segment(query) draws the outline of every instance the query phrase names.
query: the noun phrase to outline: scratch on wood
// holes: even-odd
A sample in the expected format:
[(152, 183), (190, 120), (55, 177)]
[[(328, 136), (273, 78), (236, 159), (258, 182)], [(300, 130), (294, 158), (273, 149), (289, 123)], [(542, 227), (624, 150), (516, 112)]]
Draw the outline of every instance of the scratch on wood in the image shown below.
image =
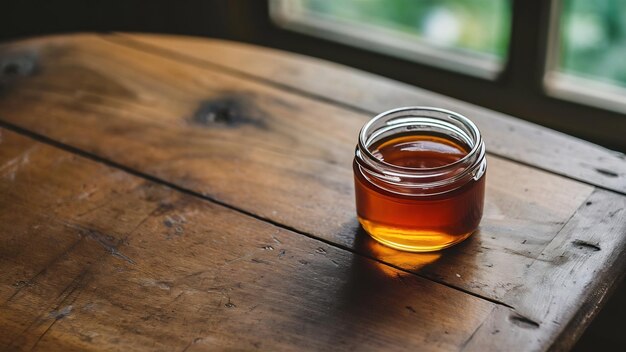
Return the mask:
[(26, 165), (30, 162), (30, 156), (32, 152), (39, 148), (39, 145), (34, 145), (21, 153), (20, 155), (8, 161), (0, 167), (0, 172), (7, 180), (14, 181), (16, 175), (20, 168)]
[(87, 229), (87, 236), (93, 239), (114, 256), (121, 259), (126, 261), (131, 264), (136, 264), (136, 262), (127, 256), (117, 250), (117, 245), (112, 243), (111, 244), (112, 236), (104, 234), (96, 230), (91, 229)]
[(125, 261), (131, 264), (136, 264), (136, 262), (124, 254), (117, 250), (117, 246), (123, 241), (115, 241), (115, 237), (103, 233), (94, 229), (86, 228), (78, 225), (70, 224), (66, 224), (66, 226), (71, 227), (78, 230), (80, 236), (89, 238), (95, 241), (102, 247), (112, 255)]
[(172, 284), (172, 283), (164, 281), (158, 281), (146, 279), (141, 281), (141, 285), (143, 286), (150, 287), (156, 287), (162, 290), (167, 290), (167, 291), (171, 290)]
[[(70, 314), (73, 304), (79, 295), (76, 295), (65, 308), (59, 310), (59, 307), (67, 301), (70, 296), (79, 288), (81, 283), (88, 273), (88, 268), (82, 271), (78, 276), (71, 281), (57, 297), (58, 300), (62, 296), (64, 296), (56, 307), (56, 310), (52, 312), (49, 316), (54, 319), (52, 322), (38, 338), (33, 346), (32, 345), (31, 352), (38, 344), (54, 325), (59, 320)], [(17, 335), (8, 345), (9, 348), (14, 346), (18, 339), (31, 329), (31, 327), (42, 320), (42, 314), (41, 314), (25, 328), (21, 334)]]
[(84, 212), (76, 215), (76, 217), (81, 217), (93, 212), (106, 206), (109, 205), (110, 201), (109, 199), (108, 201), (107, 201), (92, 208), (88, 209)]
[(88, 268), (86, 268), (60, 293), (57, 297), (57, 299), (65, 295), (65, 296), (62, 300), (62, 302), (66, 300), (69, 296), (71, 296), (74, 291), (80, 286), (80, 284), (84, 278), (87, 274), (88, 270)]
[(162, 210), (162, 203), (158, 203), (160, 204), (154, 209), (139, 222), (137, 224), (132, 230), (128, 232), (128, 233), (122, 241), (124, 241), (129, 237), (139, 228), (147, 221), (153, 216), (155, 216), (159, 214)]
[(50, 313), (50, 317), (51, 317), (57, 320), (62, 319), (70, 314), (73, 308), (73, 306), (72, 305), (68, 305), (62, 309), (53, 311)]
[(464, 350), (466, 346), (467, 346), (477, 333), (484, 324), (485, 324), (486, 320), (485, 318), (478, 326), (477, 326), (469, 337), (464, 341), (459, 350)]
[(126, 261), (131, 264), (136, 264), (136, 262), (127, 256), (120, 252), (116, 249), (112, 249), (111, 252), (112, 255)]
[(38, 344), (49, 331), (54, 325), (58, 320), (54, 320), (38, 338), (35, 343), (31, 349), (31, 351), (35, 350), (35, 348)]
[(226, 265), (243, 260), (248, 259), (252, 257), (257, 253), (253, 252), (231, 260), (226, 260), (224, 264)]
[(270, 265), (272, 264), (268, 262), (260, 259), (254, 258), (253, 259), (252, 257), (251, 262), (262, 264), (265, 264)]
[(609, 213), (608, 216), (609, 218), (613, 218), (617, 213), (621, 212), (624, 208), (620, 208), (620, 209), (615, 210)]
[[(102, 242), (97, 239), (105, 238), (101, 236), (94, 238), (90, 236), (85, 236), (85, 233), (92, 235), (94, 230), (90, 230), (78, 225), (77, 225), (63, 221), (63, 224), (68, 227), (78, 230), (81, 239), (87, 237), (94, 239), (106, 249), (114, 256), (118, 257), (132, 264), (136, 264), (133, 260), (120, 252), (117, 249), (110, 241), (112, 241), (112, 237), (108, 236), (110, 240), (108, 244)], [(31, 281), (45, 272), (50, 265), (70, 252), (80, 243), (80, 239), (72, 244), (73, 245), (60, 255), (56, 257), (31, 279), (29, 280)], [(145, 217), (130, 231), (126, 237), (117, 243), (121, 243), (146, 221), (157, 211), (155, 210)], [(7, 301), (7, 302), (19, 293), (18, 289)], [(114, 248), (112, 250), (108, 249), (110, 245)], [(96, 209), (93, 209), (87, 212), (89, 212)]]
[(29, 279), (20, 281), (28, 284), (24, 285), (20, 285), (16, 286), (17, 290), (3, 303), (7, 304), (19, 294), (24, 287), (28, 287), (32, 286), (37, 278), (45, 273), (48, 269), (50, 267), (59, 260), (64, 257), (68, 254), (74, 250), (81, 241), (80, 239), (70, 244), (72, 245), (58, 255), (53, 258), (44, 265), (42, 269)]

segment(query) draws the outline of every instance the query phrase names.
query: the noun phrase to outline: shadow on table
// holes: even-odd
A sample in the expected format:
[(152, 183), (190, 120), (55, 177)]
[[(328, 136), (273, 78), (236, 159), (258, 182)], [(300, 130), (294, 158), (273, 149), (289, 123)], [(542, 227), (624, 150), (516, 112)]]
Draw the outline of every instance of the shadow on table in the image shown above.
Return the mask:
[[(360, 255), (354, 255), (349, 268), (345, 273), (344, 280), (337, 293), (330, 323), (336, 324), (336, 338), (340, 340), (351, 334), (358, 334), (358, 326), (377, 326), (382, 333), (390, 328), (402, 326), (402, 320), (407, 320), (404, 329), (418, 328), (424, 332), (426, 339), (432, 338), (439, 342), (448, 338), (452, 339), (451, 331), (455, 331), (458, 338), (466, 328), (470, 329), (472, 311), (471, 307), (465, 311), (459, 307), (466, 302), (464, 293), (459, 291), (452, 294), (453, 290), (441, 284), (419, 277), (421, 270), (436, 271), (443, 257), (448, 258), (442, 262), (447, 262), (461, 255), (468, 256), (463, 251), (455, 248), (444, 251), (429, 253), (412, 253), (399, 251), (380, 244), (367, 235), (358, 224), (347, 225), (353, 228), (354, 247), (358, 253), (364, 253), (370, 258)], [(350, 328), (341, 325), (346, 319), (351, 320)], [(392, 257), (392, 266), (383, 264)], [(393, 331), (400, 334), (407, 334), (406, 330)], [(383, 341), (390, 336), (377, 336)], [(350, 235), (347, 230), (344, 235)]]

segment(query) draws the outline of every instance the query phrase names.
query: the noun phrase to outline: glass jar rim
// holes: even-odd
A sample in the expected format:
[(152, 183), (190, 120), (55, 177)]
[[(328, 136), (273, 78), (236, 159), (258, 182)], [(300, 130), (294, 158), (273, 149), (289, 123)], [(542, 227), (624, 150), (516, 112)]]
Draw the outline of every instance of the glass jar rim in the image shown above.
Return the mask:
[[(423, 106), (408, 106), (389, 110), (379, 114), (373, 118), (362, 127), (359, 133), (359, 138), (358, 142), (360, 148), (367, 156), (384, 164), (392, 169), (404, 170), (408, 172), (432, 171), (445, 169), (454, 167), (465, 162), (479, 151), (482, 137), (479, 130), (475, 124), (468, 118), (458, 113), (449, 110), (438, 108)], [(415, 111), (424, 112), (432, 112), (444, 114), (452, 117), (456, 120), (461, 122), (473, 131), (475, 141), (470, 151), (460, 159), (454, 162), (440, 166), (424, 168), (406, 167), (395, 165), (379, 159), (369, 150), (366, 139), (366, 134), (373, 124), (381, 119), (393, 114), (402, 113), (410, 113)]]
[[(442, 187), (449, 188), (471, 177), (480, 177), (486, 168), (485, 149), (479, 129), (470, 119), (458, 113), (444, 109), (424, 106), (413, 106), (393, 109), (382, 113), (376, 116), (363, 126), (359, 133), (358, 143), (355, 153), (355, 159), (364, 172), (395, 188), (399, 187), (413, 189), (421, 188), (434, 190)], [(387, 135), (430, 129), (449, 135), (451, 140), (457, 139), (465, 143), (471, 149), (461, 158), (449, 164), (435, 167), (424, 168), (406, 167), (395, 165), (384, 161), (376, 157), (369, 149), (370, 145)]]

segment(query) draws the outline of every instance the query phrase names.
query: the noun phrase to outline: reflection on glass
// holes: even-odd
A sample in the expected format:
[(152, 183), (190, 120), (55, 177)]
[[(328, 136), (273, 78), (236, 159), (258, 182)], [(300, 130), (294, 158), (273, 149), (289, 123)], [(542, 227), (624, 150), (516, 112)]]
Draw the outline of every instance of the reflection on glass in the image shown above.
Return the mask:
[(561, 4), (560, 37), (560, 53), (558, 57), (557, 68), (562, 72), (626, 87), (626, 0), (563, 0)]

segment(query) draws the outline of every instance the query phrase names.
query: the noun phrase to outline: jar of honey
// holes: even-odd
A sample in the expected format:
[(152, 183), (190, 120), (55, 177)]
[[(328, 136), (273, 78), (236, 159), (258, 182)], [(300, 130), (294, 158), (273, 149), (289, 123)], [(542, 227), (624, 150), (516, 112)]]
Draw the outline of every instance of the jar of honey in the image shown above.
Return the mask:
[(385, 112), (372, 119), (360, 131), (353, 164), (357, 213), (359, 221), (368, 234), (381, 243), (400, 250), (423, 252), (439, 250), (463, 241), (477, 229), (483, 213), (486, 171), (485, 147), (478, 129), (474, 123), (467, 118), (455, 112), (429, 107), (406, 107)]

